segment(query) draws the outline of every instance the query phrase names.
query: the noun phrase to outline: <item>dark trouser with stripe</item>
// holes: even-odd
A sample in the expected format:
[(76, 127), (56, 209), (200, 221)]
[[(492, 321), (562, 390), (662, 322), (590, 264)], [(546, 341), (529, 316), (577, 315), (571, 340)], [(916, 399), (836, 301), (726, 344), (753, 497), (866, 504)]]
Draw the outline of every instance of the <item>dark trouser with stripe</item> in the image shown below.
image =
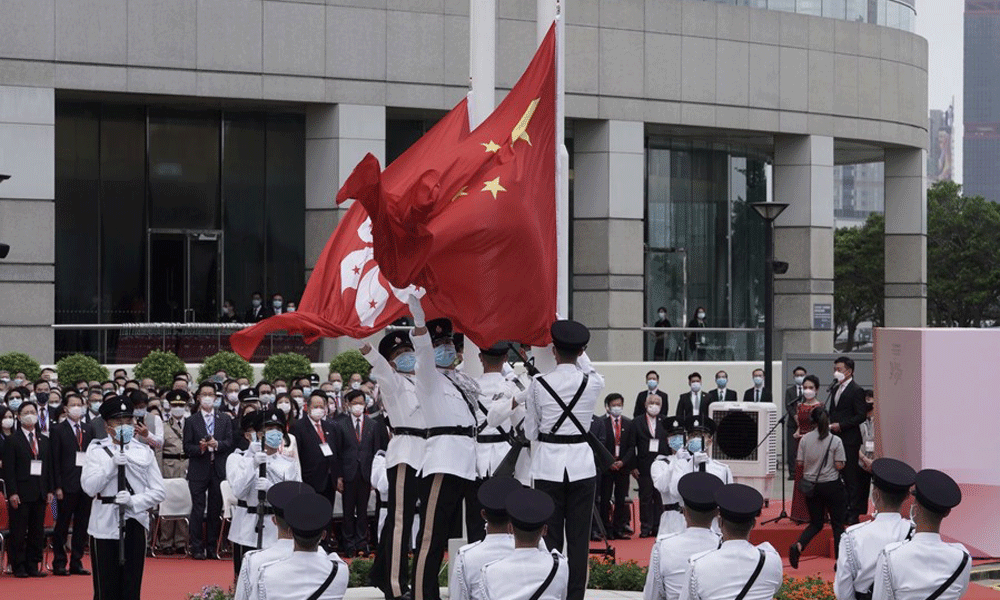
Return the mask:
[(73, 525), (72, 545), (69, 565), (73, 570), (82, 569), (82, 557), (87, 545), (88, 536), (87, 531), (92, 503), (92, 499), (82, 493), (65, 493), (63, 500), (58, 501), (58, 518), (53, 533), (53, 569), (65, 568), (67, 564), (65, 545), (71, 521)]
[(589, 540), (594, 503), (596, 482), (595, 477), (570, 482), (564, 476), (564, 481), (558, 482), (539, 480), (534, 480), (534, 489), (548, 493), (555, 503), (555, 509), (547, 524), (549, 529), (545, 539), (548, 549), (562, 549), (565, 531), (566, 552), (569, 571), (569, 579), (567, 600), (583, 600), (585, 594), (588, 570)]
[(829, 514), (830, 523), (834, 539), (835, 559), (839, 554), (840, 539), (844, 529), (846, 514), (846, 494), (845, 487), (842, 481), (838, 479), (836, 481), (816, 483), (814, 497), (806, 499), (810, 517), (810, 523), (802, 533), (798, 541), (803, 552), (809, 543), (822, 529), (825, 519), (825, 515)]
[(119, 565), (119, 539), (91, 539), (91, 547), (92, 569), (95, 593), (95, 600), (139, 600), (143, 573), (146, 544), (146, 531), (140, 522), (129, 518), (126, 522), (125, 551), (125, 565)]
[(482, 506), (478, 499), (478, 491), (485, 479), (477, 479), (467, 484), (464, 501), (465, 509), (465, 518), (466, 538), (468, 543), (472, 543), (480, 541), (485, 538), (485, 522), (481, 514)]
[(378, 550), (370, 574), (371, 582), (383, 592), (387, 600), (398, 598), (409, 590), (408, 555), (411, 548), (411, 539), (413, 523), (420, 488), (415, 469), (403, 462), (388, 469), (389, 492), (386, 501), (387, 516), (382, 530), (379, 534)]
[(451, 533), (453, 524), (460, 513), (467, 486), (472, 485), (472, 481), (453, 475), (437, 473), (424, 476), (420, 481), (421, 523), (417, 546), (417, 554), (413, 572), (415, 600), (440, 600), (440, 591), (438, 577)]
[(651, 463), (639, 467), (638, 483), (640, 508), (640, 534), (645, 535), (655, 535), (658, 531), (660, 517), (663, 511), (661, 494), (656, 490), (652, 481), (650, 471)]

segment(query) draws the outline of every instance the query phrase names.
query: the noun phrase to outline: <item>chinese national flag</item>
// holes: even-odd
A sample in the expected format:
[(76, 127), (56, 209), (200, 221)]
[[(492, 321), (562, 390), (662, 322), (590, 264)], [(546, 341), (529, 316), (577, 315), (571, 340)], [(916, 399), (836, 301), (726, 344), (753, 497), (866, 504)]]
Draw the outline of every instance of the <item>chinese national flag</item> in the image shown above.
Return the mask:
[(405, 302), (409, 293), (426, 291), (425, 309), (429, 317), (446, 316), (478, 346), (485, 347), (503, 338), (541, 346), (550, 342), (549, 327), (555, 318), (557, 285), (555, 109), (556, 105), (555, 30), (552, 26), (524, 74), (497, 109), (471, 133), (465, 99), (384, 171), (371, 153), (363, 158), (337, 194), (337, 203), (356, 199), (327, 244), (312, 273), (297, 312), (274, 316), (231, 336), (233, 349), (247, 358), (267, 333), (283, 330), (304, 335), (307, 340), (344, 335), (358, 338), (373, 334), (408, 313)]

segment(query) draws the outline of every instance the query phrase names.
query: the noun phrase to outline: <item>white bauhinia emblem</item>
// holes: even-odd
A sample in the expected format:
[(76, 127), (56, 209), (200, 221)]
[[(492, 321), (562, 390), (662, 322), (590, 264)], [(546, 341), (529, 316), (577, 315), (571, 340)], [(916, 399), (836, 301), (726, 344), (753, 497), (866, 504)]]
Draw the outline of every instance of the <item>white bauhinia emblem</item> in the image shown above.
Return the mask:
[(374, 253), (370, 217), (359, 226), (357, 232), (358, 236), (365, 244), (364, 248), (350, 252), (343, 259), (340, 265), (341, 292), (351, 289), (356, 289), (355, 310), (362, 326), (372, 327), (384, 311), (391, 292), (403, 304), (411, 294), (421, 298), (426, 291), (413, 285), (403, 289), (385, 285), (381, 282), (379, 266), (374, 261)]

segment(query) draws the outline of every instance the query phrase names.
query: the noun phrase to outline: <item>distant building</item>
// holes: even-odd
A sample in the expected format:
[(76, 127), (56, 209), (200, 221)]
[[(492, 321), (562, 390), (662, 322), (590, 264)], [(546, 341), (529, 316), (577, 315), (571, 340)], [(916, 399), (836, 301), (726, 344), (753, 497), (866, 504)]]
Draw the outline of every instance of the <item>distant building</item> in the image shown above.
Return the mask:
[(944, 111), (938, 110), (930, 110), (929, 126), (928, 130), (929, 134), (927, 173), (928, 184), (940, 181), (953, 181), (953, 131), (954, 109), (953, 105)]
[(997, 161), (1000, 156), (1000, 63), (997, 58), (1000, 54), (1000, 0), (965, 0), (964, 53), (964, 133), (963, 182), (964, 192), (969, 195), (979, 195), (996, 202), (1000, 202), (1000, 171), (997, 167)]
[(871, 213), (884, 213), (884, 163), (879, 162), (838, 166), (834, 167), (834, 214), (836, 227), (854, 226), (863, 224)]

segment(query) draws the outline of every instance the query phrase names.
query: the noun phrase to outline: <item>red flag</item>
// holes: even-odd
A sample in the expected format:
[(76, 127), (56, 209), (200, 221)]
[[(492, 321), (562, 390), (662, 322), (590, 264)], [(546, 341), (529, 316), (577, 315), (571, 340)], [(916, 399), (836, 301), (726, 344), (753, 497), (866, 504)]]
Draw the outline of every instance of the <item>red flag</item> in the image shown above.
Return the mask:
[(417, 151), (401, 157), (380, 173), (378, 162), (370, 153), (356, 168), (337, 195), (338, 202), (355, 197), (372, 217), (375, 258), (387, 280), (399, 288), (413, 284), (427, 289), (431, 307), (454, 321), (456, 328), (481, 347), (505, 338), (543, 346), (549, 342), (549, 327), (555, 317), (557, 291), (555, 89), (555, 29), (553, 25), (524, 74), (497, 109), (476, 129), (451, 146), (440, 146), (426, 137), (414, 144)]

